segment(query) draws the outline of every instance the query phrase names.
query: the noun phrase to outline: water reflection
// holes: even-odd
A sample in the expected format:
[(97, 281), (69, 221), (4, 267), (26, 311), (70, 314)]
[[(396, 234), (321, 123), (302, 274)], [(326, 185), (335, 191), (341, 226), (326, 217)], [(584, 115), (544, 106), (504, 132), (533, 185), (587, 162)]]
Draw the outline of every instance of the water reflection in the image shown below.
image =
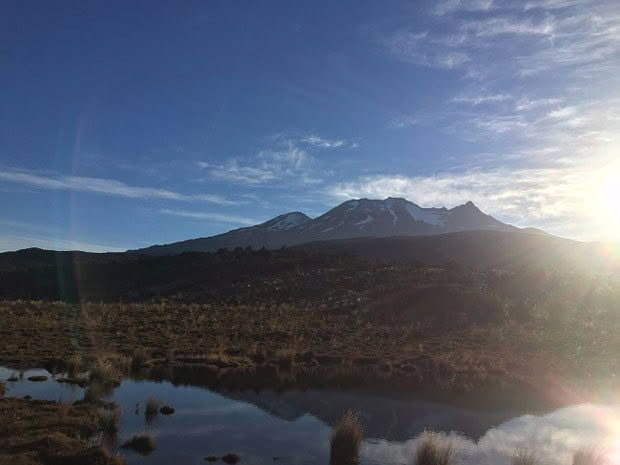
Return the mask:
[[(537, 414), (518, 409), (514, 404), (503, 410), (474, 408), (470, 405), (458, 405), (406, 396), (392, 397), (386, 395), (334, 390), (319, 390), (276, 392), (271, 390), (253, 391), (217, 392), (201, 387), (166, 381), (160, 375), (157, 382), (145, 378), (126, 380), (107, 397), (117, 403), (122, 411), (118, 441), (109, 441), (108, 446), (114, 449), (133, 434), (149, 429), (156, 438), (157, 450), (146, 458), (123, 449), (119, 452), (128, 458), (130, 464), (148, 462), (152, 464), (172, 463), (200, 464), (207, 455), (223, 455), (228, 452), (240, 453), (244, 464), (274, 463), (273, 457), (279, 457), (278, 463), (328, 463), (328, 446), (329, 428), (346, 408), (360, 411), (366, 430), (360, 461), (367, 465), (411, 463), (420, 433), (426, 428), (441, 431), (454, 442), (455, 453), (459, 463), (477, 465), (491, 464), (498, 465), (508, 464), (515, 450), (525, 446), (535, 451), (542, 463), (569, 465), (574, 451), (581, 447), (599, 444), (615, 456), (619, 434), (620, 407), (616, 405), (581, 404)], [(28, 382), (27, 377), (38, 374), (51, 376), (44, 370), (28, 370), (21, 380), (7, 383), (10, 396), (31, 395), (36, 398), (71, 401), (82, 398), (84, 390), (77, 386), (57, 383), (53, 377), (42, 383)], [(145, 421), (145, 402), (150, 395), (175, 408), (175, 413), (169, 416), (158, 414)], [(14, 371), (0, 368), (0, 381), (9, 378)]]

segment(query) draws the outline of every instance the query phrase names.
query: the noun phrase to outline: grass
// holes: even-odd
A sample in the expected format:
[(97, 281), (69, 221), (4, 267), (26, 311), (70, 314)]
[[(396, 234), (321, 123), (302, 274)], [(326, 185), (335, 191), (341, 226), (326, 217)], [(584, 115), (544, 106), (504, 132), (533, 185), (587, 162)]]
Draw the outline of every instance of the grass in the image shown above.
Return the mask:
[(539, 462), (535, 454), (527, 449), (521, 448), (516, 450), (513, 456), (512, 461), (512, 465), (535, 465)]
[(139, 369), (145, 366), (148, 359), (148, 355), (145, 350), (141, 348), (136, 348), (133, 352), (131, 360), (131, 368), (135, 370)]
[(451, 442), (446, 439), (438, 433), (426, 431), (421, 437), (415, 453), (415, 460), (414, 465), (450, 465), (453, 461), (453, 448)]
[(0, 382), (0, 398), (2, 398), (6, 392), (6, 388), (4, 383), (2, 382)]
[[(216, 365), (218, 378), (246, 372), (277, 369), (280, 375), (295, 380), (321, 374), (326, 382), (353, 381), (355, 371), (377, 387), (408, 389), (422, 386), (462, 390), (471, 390), (481, 385), (538, 385), (541, 379), (552, 376), (576, 389), (618, 371), (620, 319), (612, 304), (620, 299), (620, 277), (583, 276), (577, 273), (513, 273), (450, 267), (397, 264), (373, 264), (308, 256), (301, 262), (290, 251), (273, 253), (273, 262), (254, 257), (247, 263), (235, 259), (233, 254), (202, 257), (218, 265), (208, 268), (212, 282), (203, 278), (160, 300), (137, 300), (143, 292), (160, 292), (159, 288), (139, 289), (134, 301), (72, 304), (29, 300), (0, 301), (3, 331), (0, 346), (0, 362), (5, 366), (39, 366), (51, 359), (70, 360), (77, 352), (69, 334), (78, 334), (83, 369), (93, 359), (92, 379), (117, 382), (129, 370), (145, 366), (149, 369), (173, 365)], [(173, 259), (194, 263), (189, 255)], [(204, 282), (211, 283), (205, 293)]]
[(10, 398), (0, 400), (0, 454), (2, 458), (0, 462), (10, 464), (44, 465), (55, 463), (95, 463), (99, 465), (121, 465), (126, 463), (123, 458), (109, 455), (102, 447), (89, 445), (90, 440), (99, 432), (99, 416), (96, 408), (85, 406), (78, 407), (51, 401), (29, 400)]
[(43, 375), (34, 375), (36, 376), (31, 376), (27, 378), (29, 381), (34, 382), (43, 382), (47, 381), (48, 377)]
[(133, 450), (143, 455), (147, 455), (154, 451), (156, 447), (155, 441), (151, 434), (147, 433), (141, 433), (135, 435), (129, 440), (121, 445), (122, 448), (128, 448)]
[(97, 381), (103, 384), (119, 384), (121, 375), (114, 364), (109, 358), (99, 357), (95, 361), (90, 372), (90, 381)]
[(605, 454), (592, 448), (583, 448), (578, 450), (574, 453), (573, 458), (572, 465), (605, 465), (609, 463), (609, 461)]
[(160, 406), (161, 405), (159, 400), (153, 396), (149, 396), (146, 401), (145, 408), (145, 415), (150, 416), (156, 415), (158, 413)]
[(347, 411), (333, 429), (330, 438), (330, 463), (333, 465), (351, 465), (359, 462), (359, 454), (362, 438), (362, 427), (358, 416), (351, 411)]
[(82, 362), (80, 354), (74, 354), (66, 360), (65, 359), (64, 365), (67, 371), (70, 376), (75, 376), (81, 372), (81, 366)]
[(106, 434), (110, 434), (117, 433), (120, 428), (120, 418), (121, 414), (120, 410), (117, 408), (112, 410), (104, 410), (100, 412), (99, 421), (99, 425), (100, 431)]

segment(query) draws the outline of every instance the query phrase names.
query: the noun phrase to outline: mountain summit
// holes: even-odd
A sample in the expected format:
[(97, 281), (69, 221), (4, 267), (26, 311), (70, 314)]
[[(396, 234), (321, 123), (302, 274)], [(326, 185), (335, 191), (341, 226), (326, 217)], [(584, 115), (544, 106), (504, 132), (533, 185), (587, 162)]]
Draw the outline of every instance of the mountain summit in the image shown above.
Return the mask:
[(257, 225), (233, 230), (222, 234), (163, 245), (157, 245), (135, 251), (141, 253), (157, 255), (175, 254), (187, 251), (213, 251), (220, 248), (251, 247), (258, 248), (262, 247), (275, 248), (294, 245), (312, 241), (366, 237), (410, 236), (429, 235), (471, 230), (517, 231), (519, 228), (503, 223), (484, 213), (471, 202), (450, 209), (444, 208), (423, 208), (405, 199), (391, 197), (384, 200), (359, 199), (346, 201), (313, 220), (302, 212), (289, 212)]

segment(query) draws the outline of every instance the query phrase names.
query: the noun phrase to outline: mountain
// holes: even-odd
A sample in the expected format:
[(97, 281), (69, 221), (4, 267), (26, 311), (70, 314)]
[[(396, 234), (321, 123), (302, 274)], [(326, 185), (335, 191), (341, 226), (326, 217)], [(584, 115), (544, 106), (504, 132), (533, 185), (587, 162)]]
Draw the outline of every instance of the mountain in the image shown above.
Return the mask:
[(284, 214), (258, 225), (236, 229), (222, 234), (163, 245), (157, 245), (133, 251), (151, 255), (167, 255), (190, 251), (212, 251), (222, 248), (248, 247), (259, 248), (276, 248), (301, 244), (306, 242), (367, 237), (411, 236), (432, 235), (471, 230), (517, 231), (520, 229), (503, 223), (484, 213), (471, 202), (450, 209), (442, 208), (424, 208), (402, 198), (388, 198), (384, 200), (361, 199), (346, 201), (313, 220), (302, 212), (292, 212)]

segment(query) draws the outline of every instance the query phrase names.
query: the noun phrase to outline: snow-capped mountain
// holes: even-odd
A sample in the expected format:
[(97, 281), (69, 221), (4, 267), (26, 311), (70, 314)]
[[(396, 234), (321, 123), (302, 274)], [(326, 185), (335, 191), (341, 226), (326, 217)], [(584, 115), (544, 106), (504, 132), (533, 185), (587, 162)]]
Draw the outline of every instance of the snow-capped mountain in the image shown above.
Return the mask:
[(471, 202), (450, 209), (444, 208), (424, 208), (402, 198), (388, 198), (384, 200), (361, 199), (346, 201), (313, 220), (302, 212), (291, 212), (276, 217), (266, 222), (254, 226), (236, 229), (219, 235), (141, 249), (137, 252), (152, 254), (172, 254), (187, 251), (212, 251), (220, 248), (251, 247), (258, 248), (262, 247), (275, 248), (294, 245), (312, 241), (361, 237), (376, 237), (430, 235), (469, 230), (515, 231), (519, 228), (505, 224), (482, 212)]

